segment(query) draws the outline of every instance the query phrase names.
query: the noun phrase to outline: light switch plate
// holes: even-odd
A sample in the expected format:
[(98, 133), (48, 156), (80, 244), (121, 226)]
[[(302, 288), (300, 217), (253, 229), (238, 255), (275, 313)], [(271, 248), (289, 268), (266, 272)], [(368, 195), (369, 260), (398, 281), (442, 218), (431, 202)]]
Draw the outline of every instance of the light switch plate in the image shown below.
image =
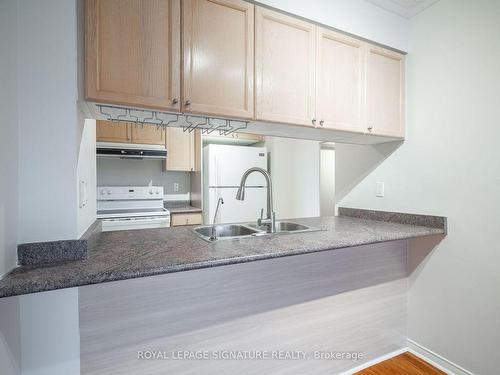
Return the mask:
[(87, 204), (88, 197), (87, 184), (86, 180), (83, 180), (83, 179), (79, 181), (79, 208), (82, 208), (86, 206)]
[(376, 196), (379, 197), (384, 197), (385, 191), (385, 189), (384, 182), (376, 182)]
[(179, 183), (174, 183), (173, 186), (173, 191), (175, 192), (179, 192)]

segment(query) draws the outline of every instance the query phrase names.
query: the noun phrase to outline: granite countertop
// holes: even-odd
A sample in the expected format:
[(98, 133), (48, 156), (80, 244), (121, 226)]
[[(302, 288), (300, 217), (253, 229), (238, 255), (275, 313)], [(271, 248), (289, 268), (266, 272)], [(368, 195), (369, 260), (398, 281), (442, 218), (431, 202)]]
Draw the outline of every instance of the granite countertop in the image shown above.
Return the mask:
[(180, 213), (195, 213), (202, 212), (202, 209), (197, 207), (191, 206), (190, 202), (188, 201), (165, 201), (164, 206), (165, 208), (169, 210), (171, 214)]
[(428, 220), (399, 220), (400, 223), (390, 222), (395, 216), (380, 217), (376, 220), (368, 220), (355, 211), (345, 211), (346, 216), (317, 218), (295, 219), (291, 221), (323, 229), (321, 231), (304, 233), (271, 235), (267, 236), (224, 240), (210, 243), (197, 236), (193, 231), (193, 227), (183, 227), (106, 232), (97, 234), (94, 241), (89, 242), (88, 259), (38, 267), (22, 266), (17, 268), (0, 280), (0, 297), (10, 296), (99, 283), (154, 275), (294, 255), (417, 237), (446, 234), (446, 218), (441, 218), (442, 225)]

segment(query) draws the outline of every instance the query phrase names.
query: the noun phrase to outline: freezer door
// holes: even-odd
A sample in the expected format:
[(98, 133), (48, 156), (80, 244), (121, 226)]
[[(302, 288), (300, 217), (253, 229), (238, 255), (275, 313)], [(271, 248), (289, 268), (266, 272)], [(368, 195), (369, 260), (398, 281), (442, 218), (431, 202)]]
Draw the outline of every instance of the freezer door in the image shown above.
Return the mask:
[[(208, 186), (219, 187), (234, 187), (239, 186), (241, 177), (246, 170), (252, 167), (259, 167), (267, 170), (267, 149), (264, 147), (250, 147), (242, 146), (220, 145), (212, 144), (208, 146), (208, 168), (207, 172)], [(246, 186), (266, 186), (265, 178), (260, 174), (254, 173), (247, 178)]]
[(267, 201), (266, 192), (266, 188), (246, 188), (245, 193), (245, 201), (240, 201), (236, 200), (236, 196), (237, 188), (209, 188), (209, 210), (205, 210), (205, 224), (211, 224), (216, 210), (217, 201), (221, 196), (224, 200), (224, 204), (220, 208), (217, 222), (220, 223), (255, 222), (259, 217), (261, 208), (265, 209)]

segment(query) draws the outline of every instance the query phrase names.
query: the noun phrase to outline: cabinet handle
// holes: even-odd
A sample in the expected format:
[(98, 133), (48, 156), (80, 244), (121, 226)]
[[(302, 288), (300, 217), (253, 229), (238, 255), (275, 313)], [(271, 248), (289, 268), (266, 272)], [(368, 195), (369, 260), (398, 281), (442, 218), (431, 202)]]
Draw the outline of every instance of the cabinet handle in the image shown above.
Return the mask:
[(192, 103), (191, 102), (190, 100), (186, 100), (185, 103), (186, 106), (188, 106)]
[(316, 118), (313, 118), (312, 120), (312, 124), (315, 125), (316, 125)]
[(367, 128), (369, 132), (371, 132), (373, 128), (372, 126), (368, 126), (368, 128)]
[(320, 125), (322, 128), (324, 124), (324, 120), (320, 120)]
[(172, 104), (177, 104), (178, 103), (178, 99), (177, 98), (173, 98), (172, 100)]

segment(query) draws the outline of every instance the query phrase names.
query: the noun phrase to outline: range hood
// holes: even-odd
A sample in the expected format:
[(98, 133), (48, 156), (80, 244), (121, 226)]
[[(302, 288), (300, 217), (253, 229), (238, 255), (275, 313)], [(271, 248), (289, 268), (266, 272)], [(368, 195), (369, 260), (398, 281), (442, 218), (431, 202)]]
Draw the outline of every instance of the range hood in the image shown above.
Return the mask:
[(132, 144), (124, 143), (96, 142), (96, 153), (97, 157), (113, 157), (133, 159), (158, 159), (165, 160), (167, 155), (167, 151), (165, 147), (154, 145)]

